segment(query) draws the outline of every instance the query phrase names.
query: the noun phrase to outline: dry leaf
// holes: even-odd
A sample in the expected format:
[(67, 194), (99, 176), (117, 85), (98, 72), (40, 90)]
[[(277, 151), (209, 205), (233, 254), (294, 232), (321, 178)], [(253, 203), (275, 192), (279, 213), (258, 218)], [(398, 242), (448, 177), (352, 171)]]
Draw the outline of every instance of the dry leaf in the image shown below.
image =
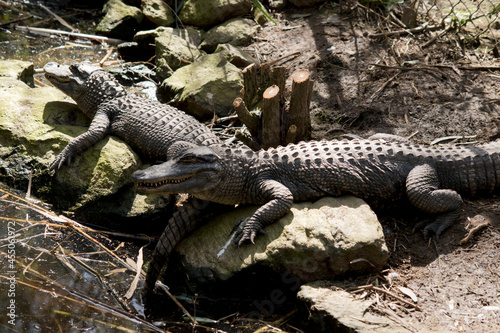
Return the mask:
[(417, 303), (418, 301), (418, 299), (414, 292), (410, 289), (405, 287), (397, 286), (397, 287), (400, 291), (401, 292), (409, 297), (413, 300), (413, 302)]
[(130, 299), (135, 291), (137, 287), (138, 281), (139, 281), (142, 269), (143, 261), (143, 248), (145, 247), (141, 247), (138, 254), (136, 266), (136, 275), (130, 286), (129, 290), (127, 292), (124, 297), (128, 299)]

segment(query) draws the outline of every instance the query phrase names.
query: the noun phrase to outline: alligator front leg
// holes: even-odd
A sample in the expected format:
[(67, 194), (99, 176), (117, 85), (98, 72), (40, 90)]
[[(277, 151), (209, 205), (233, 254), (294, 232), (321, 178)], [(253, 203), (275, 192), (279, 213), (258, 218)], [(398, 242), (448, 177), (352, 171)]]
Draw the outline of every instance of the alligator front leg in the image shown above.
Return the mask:
[(456, 191), (449, 189), (440, 189), (439, 179), (436, 171), (431, 165), (425, 164), (414, 167), (409, 174), (406, 181), (407, 194), (411, 204), (422, 211), (433, 214), (441, 214), (429, 223), (427, 220), (417, 224), (416, 228), (424, 227), (423, 232), (426, 238), (431, 231), (438, 238), (442, 232), (454, 222), (458, 218), (463, 201), (461, 197)]
[(270, 200), (257, 210), (245, 224), (241, 230), (236, 233), (235, 242), (239, 246), (248, 241), (253, 243), (257, 233), (264, 233), (264, 227), (274, 222), (283, 216), (289, 211), (293, 201), (293, 195), (289, 189), (278, 181), (270, 180), (266, 180), (261, 182), (260, 186), (257, 188), (260, 193), (256, 195)]
[(50, 165), (50, 171), (60, 169), (65, 163), (69, 165), (75, 156), (104, 138), (108, 131), (110, 120), (106, 113), (96, 113), (96, 114), (87, 132), (82, 134), (70, 141), (70, 142), (54, 160)]

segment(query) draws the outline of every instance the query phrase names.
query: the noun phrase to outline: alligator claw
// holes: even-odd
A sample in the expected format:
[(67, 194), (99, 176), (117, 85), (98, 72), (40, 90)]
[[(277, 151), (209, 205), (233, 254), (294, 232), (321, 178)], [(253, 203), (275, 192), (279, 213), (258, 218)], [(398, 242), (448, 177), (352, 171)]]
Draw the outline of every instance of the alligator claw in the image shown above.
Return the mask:
[(238, 246), (239, 247), (246, 242), (250, 241), (253, 244), (255, 244), (255, 238), (256, 238), (258, 234), (266, 234), (266, 233), (262, 227), (258, 227), (256, 228), (250, 228), (244, 229), (240, 231), (236, 234), (235, 241), (235, 242)]

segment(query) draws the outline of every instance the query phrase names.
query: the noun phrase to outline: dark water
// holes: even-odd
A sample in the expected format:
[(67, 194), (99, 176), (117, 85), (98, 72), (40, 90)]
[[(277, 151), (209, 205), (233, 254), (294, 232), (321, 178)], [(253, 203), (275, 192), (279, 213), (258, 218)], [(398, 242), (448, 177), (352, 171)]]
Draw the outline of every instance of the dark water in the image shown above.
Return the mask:
[[(12, 9), (0, 6), (0, 60), (14, 59), (28, 61), (34, 63), (35, 68), (40, 68), (49, 61), (55, 61), (67, 64), (77, 61), (88, 60), (96, 63), (108, 53), (109, 46), (85, 40), (73, 39), (56, 34), (48, 35), (43, 35), (16, 30), (16, 25), (39, 28), (45, 28), (66, 31), (72, 31), (58, 22), (52, 15), (38, 5), (41, 4), (55, 12), (71, 25), (78, 32), (92, 34), (95, 27), (102, 15), (99, 5), (94, 8), (74, 8), (64, 9), (59, 7), (56, 1), (25, 1), (22, 6), (16, 6)], [(13, 21), (17, 21), (9, 24), (2, 25)]]
[(155, 327), (143, 320), (142, 302), (137, 291), (129, 301), (123, 299), (136, 274), (122, 258), (129, 258), (136, 261), (139, 246), (123, 243), (60, 219), (44, 208), (41, 203), (34, 204), (22, 198), (22, 194), (16, 193), (1, 186), (0, 191), (0, 331), (25, 332), (75, 332), (79, 331), (94, 332), (122, 331), (126, 332), (155, 331)]

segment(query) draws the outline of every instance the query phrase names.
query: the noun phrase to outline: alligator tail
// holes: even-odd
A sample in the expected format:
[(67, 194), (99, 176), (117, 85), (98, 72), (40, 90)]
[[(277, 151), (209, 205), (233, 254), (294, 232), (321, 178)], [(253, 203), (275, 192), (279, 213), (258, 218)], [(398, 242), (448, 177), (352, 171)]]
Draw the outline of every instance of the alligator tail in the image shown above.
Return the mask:
[(186, 202), (176, 210), (170, 219), (157, 244), (154, 251), (147, 271), (143, 292), (144, 298), (146, 304), (148, 299), (154, 292), (157, 279), (170, 254), (178, 243), (189, 233), (194, 230), (199, 223), (214, 215), (221, 212), (221, 209), (214, 206), (223, 206), (195, 198), (190, 196)]

